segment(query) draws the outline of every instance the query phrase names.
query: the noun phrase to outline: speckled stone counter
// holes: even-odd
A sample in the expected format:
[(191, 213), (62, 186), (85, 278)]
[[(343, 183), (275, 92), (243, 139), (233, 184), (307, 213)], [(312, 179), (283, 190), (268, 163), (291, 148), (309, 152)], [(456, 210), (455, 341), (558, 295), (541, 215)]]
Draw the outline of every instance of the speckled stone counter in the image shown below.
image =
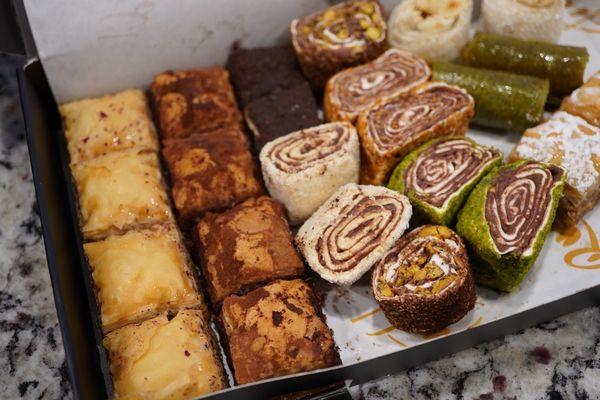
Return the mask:
[[(70, 399), (71, 394), (45, 257), (19, 106), (16, 101), (15, 60), (0, 56), (0, 205), (0, 352), (0, 399)], [(600, 307), (587, 309), (449, 357), (351, 390), (352, 397), (359, 399), (600, 399)]]

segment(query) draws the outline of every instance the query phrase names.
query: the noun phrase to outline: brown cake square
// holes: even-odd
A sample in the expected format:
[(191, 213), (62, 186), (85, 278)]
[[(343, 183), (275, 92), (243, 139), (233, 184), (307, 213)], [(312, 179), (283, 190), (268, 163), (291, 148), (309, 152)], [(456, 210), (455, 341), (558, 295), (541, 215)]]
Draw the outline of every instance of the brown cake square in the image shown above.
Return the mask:
[(285, 89), (278, 89), (267, 95), (252, 101), (244, 110), (244, 115), (248, 126), (253, 134), (255, 148), (258, 153), (266, 143), (286, 134), (321, 124), (318, 114), (318, 108), (310, 86), (306, 81), (291, 88)]
[(298, 279), (289, 281), (279, 280), (250, 292), (243, 296), (229, 296), (224, 300), (220, 320), (228, 349), (235, 380), (238, 385), (279, 376), (329, 367), (340, 364), (340, 360), (332, 333), (323, 320), (314, 294), (308, 283)]
[(162, 138), (164, 139), (186, 137), (193, 133), (208, 131), (220, 128), (235, 127), (242, 127), (242, 117), (236, 102), (232, 87), (229, 81), (229, 72), (222, 68), (211, 68), (180, 71), (167, 71), (156, 76), (151, 86), (151, 92)]
[(173, 199), (181, 221), (186, 225), (195, 218), (208, 211), (218, 211), (226, 209), (249, 198), (262, 194), (262, 187), (257, 178), (256, 170), (245, 136), (238, 128), (227, 128), (209, 132), (193, 134), (186, 138), (164, 140), (163, 152), (171, 177)]
[(198, 235), (201, 249), (200, 254), (201, 263), (209, 294), (214, 305), (219, 304), (227, 295), (238, 294), (243, 290), (278, 278), (297, 277), (303, 273), (304, 266), (292, 243), (292, 236), (286, 220), (283, 206), (267, 196), (250, 199), (221, 214), (208, 213), (198, 224)]

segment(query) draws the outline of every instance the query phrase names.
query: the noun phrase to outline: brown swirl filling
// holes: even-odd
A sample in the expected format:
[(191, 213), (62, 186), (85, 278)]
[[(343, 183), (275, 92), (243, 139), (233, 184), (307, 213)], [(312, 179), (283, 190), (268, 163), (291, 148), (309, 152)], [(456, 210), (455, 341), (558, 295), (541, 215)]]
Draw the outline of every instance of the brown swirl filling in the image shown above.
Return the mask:
[(405, 172), (404, 178), (407, 189), (414, 190), (415, 195), (420, 199), (435, 207), (442, 208), (447, 201), (465, 185), (478, 176), (487, 163), (493, 159), (499, 157), (500, 153), (496, 150), (477, 145), (465, 139), (453, 139), (436, 143), (420, 153)]
[(415, 140), (415, 136), (431, 128), (454, 113), (466, 107), (472, 101), (467, 93), (458, 88), (443, 84), (431, 84), (427, 88), (408, 95), (400, 96), (390, 101), (375, 107), (368, 113), (368, 133), (371, 137), (377, 150), (384, 153), (402, 146), (407, 142)]
[(403, 93), (428, 79), (430, 72), (429, 68), (424, 60), (409, 53), (391, 49), (373, 62), (342, 72), (334, 77), (332, 97), (342, 111), (355, 113), (368, 106), (378, 99)]
[(513, 253), (527, 255), (531, 249), (536, 236), (548, 217), (548, 213), (552, 199), (552, 191), (564, 172), (560, 168), (552, 166), (548, 168), (538, 162), (527, 162), (514, 169), (506, 169), (502, 170), (491, 185), (487, 194), (485, 205), (485, 217), (488, 223), (491, 236), (500, 254)]
[(319, 126), (290, 134), (279, 140), (274, 142), (268, 153), (268, 156), (279, 170), (286, 173), (293, 173), (302, 171), (323, 163), (339, 154), (339, 152), (351, 138), (351, 133), (348, 125), (340, 123), (334, 123)]
[(383, 195), (373, 196), (368, 196), (357, 194), (351, 203), (346, 206), (341, 210), (340, 215), (335, 224), (331, 224), (326, 228), (316, 244), (316, 251), (321, 265), (334, 272), (342, 272), (351, 270), (375, 249), (396, 229), (401, 220), (404, 213), (404, 204), (395, 197)]

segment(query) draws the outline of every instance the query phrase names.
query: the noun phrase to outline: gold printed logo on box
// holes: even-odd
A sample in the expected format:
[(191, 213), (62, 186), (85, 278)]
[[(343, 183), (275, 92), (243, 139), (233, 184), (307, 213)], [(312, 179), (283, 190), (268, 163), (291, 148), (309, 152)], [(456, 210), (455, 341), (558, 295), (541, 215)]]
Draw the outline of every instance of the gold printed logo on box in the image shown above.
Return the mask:
[[(572, 268), (588, 270), (600, 269), (600, 245), (597, 235), (592, 227), (584, 219), (583, 223), (589, 240), (589, 246), (575, 248), (564, 255), (564, 262)], [(579, 227), (573, 227), (563, 234), (559, 234), (556, 239), (556, 241), (566, 247), (570, 246), (579, 240), (583, 236)]]

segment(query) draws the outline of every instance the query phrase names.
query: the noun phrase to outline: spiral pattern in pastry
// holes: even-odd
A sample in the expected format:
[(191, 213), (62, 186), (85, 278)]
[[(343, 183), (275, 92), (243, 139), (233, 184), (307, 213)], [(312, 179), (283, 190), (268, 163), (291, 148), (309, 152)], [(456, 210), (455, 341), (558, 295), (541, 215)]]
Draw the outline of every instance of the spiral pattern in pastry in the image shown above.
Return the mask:
[(406, 188), (413, 190), (416, 196), (431, 205), (441, 208), (451, 196), (461, 190), (463, 186), (476, 177), (489, 161), (501, 156), (497, 150), (478, 145), (466, 139), (451, 139), (437, 142), (420, 153), (406, 171), (404, 176)]
[(473, 100), (463, 89), (442, 83), (428, 83), (413, 93), (399, 96), (391, 101), (380, 104), (370, 109), (367, 116), (368, 132), (372, 139), (376, 150), (381, 153), (385, 153), (392, 149), (402, 146), (406, 142), (413, 140), (418, 133), (426, 131), (455, 113), (469, 107)]
[(338, 156), (340, 151), (345, 148), (350, 142), (355, 131), (351, 124), (341, 122), (322, 125), (300, 131), (286, 136), (276, 141), (272, 142), (273, 145), (268, 147), (268, 156), (278, 170), (287, 173), (296, 173), (311, 168), (316, 165), (322, 164), (330, 159)]
[(519, 254), (526, 254), (532, 247), (534, 239), (548, 217), (548, 213), (552, 199), (552, 192), (554, 187), (559, 181), (563, 173), (562, 169), (553, 166), (547, 167), (540, 163), (529, 161), (517, 167), (503, 170), (495, 179), (488, 191), (485, 204), (485, 215), (491, 235), (499, 253), (504, 254), (511, 252)]
[(332, 89), (328, 94), (330, 102), (337, 108), (337, 113), (341, 116), (350, 115), (355, 116), (379, 99), (400, 94), (408, 91), (427, 80), (431, 73), (426, 61), (410, 53), (395, 49), (390, 49), (377, 59), (370, 63), (343, 71), (334, 76), (327, 84)]
[(352, 199), (340, 212), (335, 224), (331, 224), (326, 227), (316, 242), (316, 252), (321, 266), (335, 272), (342, 272), (351, 270), (357, 265), (375, 249), (401, 224), (406, 213), (405, 208), (407, 204), (397, 197), (383, 194), (371, 196), (357, 193)]

